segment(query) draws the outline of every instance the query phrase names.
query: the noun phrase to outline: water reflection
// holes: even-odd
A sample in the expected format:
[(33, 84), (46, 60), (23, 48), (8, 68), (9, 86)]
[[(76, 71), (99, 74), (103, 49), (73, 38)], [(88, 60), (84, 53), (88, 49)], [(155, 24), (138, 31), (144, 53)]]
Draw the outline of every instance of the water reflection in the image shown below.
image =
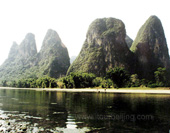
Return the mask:
[(21, 117), (20, 121), (27, 121), (31, 124), (36, 124), (40, 127), (52, 129), (52, 128), (56, 128), (63, 131), (83, 132), (91, 130), (105, 132), (145, 132), (168, 132), (170, 128), (170, 115), (170, 96), (166, 95), (134, 94), (119, 94), (97, 93), (77, 93), (55, 92), (38, 91), (28, 90), (0, 90), (0, 106), (1, 114), (3, 114), (2, 111), (8, 114), (15, 114)]
[(66, 128), (70, 129), (74, 129), (78, 127), (77, 126), (75, 120), (75, 119), (72, 114), (68, 114), (67, 119), (66, 125), (67, 123)]

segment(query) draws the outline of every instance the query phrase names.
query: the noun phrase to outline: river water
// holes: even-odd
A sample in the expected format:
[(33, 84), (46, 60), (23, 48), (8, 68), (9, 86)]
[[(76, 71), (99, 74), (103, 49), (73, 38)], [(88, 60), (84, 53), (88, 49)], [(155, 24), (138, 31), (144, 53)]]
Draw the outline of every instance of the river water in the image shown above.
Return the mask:
[(170, 128), (170, 95), (144, 94), (123, 94), (101, 93), (83, 93), (55, 92), (28, 90), (0, 89), (0, 120), (4, 120), (7, 116), (10, 121), (15, 121), (15, 123), (19, 123), (23, 122), (27, 123), (27, 127), (33, 127), (31, 132), (57, 132), (71, 132), (76, 133), (82, 132), (82, 133), (91, 131), (100, 133), (113, 132), (119, 133), (120, 132), (149, 132), (147, 133), (156, 132), (169, 132)]

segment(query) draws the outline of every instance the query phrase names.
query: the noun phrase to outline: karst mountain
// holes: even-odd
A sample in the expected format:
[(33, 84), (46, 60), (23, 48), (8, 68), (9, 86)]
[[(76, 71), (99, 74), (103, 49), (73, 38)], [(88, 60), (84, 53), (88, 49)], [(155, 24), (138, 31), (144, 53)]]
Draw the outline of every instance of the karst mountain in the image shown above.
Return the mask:
[(72, 72), (84, 72), (93, 73), (97, 76), (105, 76), (107, 71), (111, 68), (116, 67), (123, 67), (128, 70), (130, 74), (137, 74), (141, 80), (142, 78), (149, 79), (153, 79), (154, 73), (158, 67), (164, 67), (170, 70), (170, 61), (167, 43), (164, 31), (162, 24), (160, 20), (157, 16), (151, 16), (140, 28), (134, 41), (126, 34), (126, 29), (125, 25), (121, 20), (114, 18), (102, 18), (94, 20), (90, 25), (87, 32), (85, 41), (79, 54), (73, 62), (71, 60), (71, 66), (69, 55), (67, 48), (63, 43), (57, 32), (51, 29), (48, 30), (43, 41), (42, 46), (39, 52), (37, 52), (35, 36), (29, 32), (19, 46), (15, 41), (10, 50), (8, 57), (5, 61), (0, 67), (0, 80), (15, 80), (25, 78), (36, 78), (41, 77), (47, 75), (54, 78), (59, 78), (69, 74)]
[(86, 37), (86, 39), (81, 50), (79, 55), (71, 65), (68, 70), (67, 75), (71, 72), (75, 72), (79, 71), (86, 72), (94, 73), (98, 76), (104, 76), (109, 69), (113, 67), (125, 67), (128, 71), (133, 71), (133, 58), (134, 60), (133, 54), (129, 49), (125, 39), (126, 35), (125, 25), (124, 24), (121, 20), (113, 18), (105, 18), (101, 19), (97, 19), (94, 21), (92, 23), (89, 27)]
[(13, 44), (10, 50), (8, 57), (5, 61), (0, 68), (0, 79), (3, 80), (16, 80), (26, 78), (38, 78), (47, 75), (54, 78), (58, 78), (65, 75), (70, 65), (70, 60), (66, 46), (63, 44), (57, 32), (51, 29), (50, 28), (47, 32), (42, 45), (40, 52), (37, 52), (35, 37), (32, 33), (28, 33), (25, 37), (25, 38), (21, 43), (19, 46), (15, 41)]
[(135, 62), (136, 66), (136, 70), (140, 77), (143, 78), (147, 78), (152, 79), (154, 75), (153, 76), (154, 73), (153, 72), (159, 67), (164, 67), (168, 69), (170, 68), (170, 61), (168, 49), (166, 40), (163, 27), (161, 22), (159, 18), (156, 16), (151, 16), (144, 24), (140, 29), (130, 49), (131, 49), (132, 52), (134, 52), (136, 59), (137, 57), (137, 62)]
[(160, 20), (157, 16), (151, 16), (144, 24), (140, 29), (134, 41), (127, 35), (126, 36), (126, 31), (124, 23), (120, 20), (113, 18), (109, 18), (97, 19), (91, 23), (87, 32), (86, 39), (80, 52), (78, 56), (69, 68), (67, 74), (78, 71), (95, 73), (98, 76), (103, 76), (109, 68), (116, 67), (123, 67), (128, 70), (132, 74), (138, 74), (140, 78), (153, 79), (154, 73), (158, 67), (164, 67), (168, 69), (170, 68), (170, 62), (167, 44), (162, 24)]

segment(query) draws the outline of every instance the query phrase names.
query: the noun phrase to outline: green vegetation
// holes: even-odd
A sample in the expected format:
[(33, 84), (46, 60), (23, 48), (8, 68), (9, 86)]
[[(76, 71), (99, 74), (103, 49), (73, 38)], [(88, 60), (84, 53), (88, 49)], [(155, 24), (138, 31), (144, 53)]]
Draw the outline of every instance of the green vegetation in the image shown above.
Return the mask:
[(140, 79), (139, 79), (137, 74), (132, 74), (130, 77), (130, 84), (131, 82), (130, 86), (133, 87), (137, 87), (141, 85), (147, 86), (146, 85), (144, 81), (146, 80), (141, 80), (140, 82)]
[(7, 86), (21, 88), (54, 88), (58, 87), (56, 79), (48, 77), (49, 76), (47, 76), (37, 79), (29, 78), (31, 79), (24, 79), (16, 81), (15, 80), (10, 82), (10, 84), (9, 82), (8, 85), (6, 81), (2, 81), (2, 86), (6, 87)]
[(167, 76), (167, 72), (166, 68), (162, 68), (160, 67), (156, 70), (158, 71), (155, 71), (154, 75), (155, 73), (155, 77), (156, 83), (160, 84), (160, 83), (164, 85), (165, 87), (167, 83), (166, 82), (166, 81), (168, 77), (167, 78), (168, 74)]
[(118, 67), (114, 67), (116, 68), (111, 68), (111, 69), (107, 71), (106, 76), (107, 79), (111, 79), (116, 86), (116, 88), (126, 87), (126, 85), (130, 78), (128, 73), (124, 68)]
[(3, 81), (2, 82), (2, 86), (6, 87), (7, 85), (7, 81), (5, 80)]
[(170, 86), (170, 81), (168, 81), (169, 77), (169, 73), (166, 68), (162, 68), (160, 66), (157, 70), (157, 71), (154, 72), (155, 77), (155, 81), (153, 84), (152, 82), (147, 86), (149, 87), (153, 87), (151, 88), (158, 87), (166, 87)]
[(14, 43), (11, 48), (7, 59), (0, 67), (0, 82), (2, 82), (2, 80), (6, 80), (12, 82), (13, 80), (17, 81), (19, 80), (33, 78), (33, 79), (40, 78), (46, 75), (50, 77), (57, 78), (61, 77), (66, 74), (67, 71), (69, 66), (70, 66), (70, 62), (67, 48), (64, 46), (61, 40), (58, 36), (57, 32), (50, 29), (47, 33), (45, 37), (40, 51), (37, 53), (36, 45), (34, 35), (30, 34), (28, 34), (22, 42), (22, 43), (18, 45), (18, 44)]
[(152, 88), (159, 87), (166, 87), (170, 86), (170, 82), (168, 80), (169, 72), (165, 69), (167, 68), (162, 68), (160, 67), (154, 72), (155, 78), (153, 81), (149, 81), (145, 79), (139, 79), (137, 74), (134, 74), (130, 75), (128, 71), (121, 67), (116, 67), (108, 70), (105, 77), (96, 77), (93, 73), (75, 72), (65, 77), (57, 79), (51, 78), (47, 76), (40, 78), (34, 78), (24, 79), (16, 81), (15, 80), (9, 83), (6, 80), (2, 81), (2, 86), (6, 87), (6, 86), (22, 88), (57, 88), (55, 87), (64, 88), (86, 88), (90, 87), (109, 88), (120, 88), (139, 87), (148, 87)]
[(170, 82), (168, 81), (169, 77), (168, 79), (169, 72), (164, 68), (159, 67), (154, 73), (155, 75), (155, 79), (152, 80), (154, 81), (149, 81), (145, 79), (139, 79), (137, 74), (134, 74), (130, 75), (128, 71), (121, 67), (116, 67), (108, 70), (105, 77), (95, 77), (95, 75), (90, 73), (91, 74), (86, 73), (82, 73), (76, 72), (78, 73), (72, 73), (64, 78), (63, 81), (65, 87), (68, 88), (76, 88), (95, 87), (108, 88), (115, 87), (113, 88), (134, 87), (151, 87), (149, 88), (158, 87), (166, 87), (170, 85)]
[(76, 73), (72, 73), (64, 78), (63, 80), (63, 84), (64, 83), (66, 88), (82, 88), (91, 87), (94, 85), (92, 84), (94, 79), (95, 79), (95, 75), (91, 73), (87, 74), (89, 73), (82, 73), (78, 72)]
[(97, 19), (93, 21), (89, 27), (86, 39), (80, 52), (79, 55), (73, 63), (72, 63), (67, 72), (67, 76), (68, 75), (72, 72), (80, 72), (80, 71), (89, 73), (90, 72), (95, 74), (96, 76), (101, 77), (105, 77), (106, 75), (106, 70), (107, 70), (112, 66), (116, 66), (117, 62), (120, 66), (124, 66), (128, 68), (129, 71), (131, 67), (131, 61), (133, 58), (132, 54), (128, 48), (126, 43), (124, 40), (126, 34), (125, 29), (124, 23), (120, 20), (115, 18), (103, 18), (101, 19)]

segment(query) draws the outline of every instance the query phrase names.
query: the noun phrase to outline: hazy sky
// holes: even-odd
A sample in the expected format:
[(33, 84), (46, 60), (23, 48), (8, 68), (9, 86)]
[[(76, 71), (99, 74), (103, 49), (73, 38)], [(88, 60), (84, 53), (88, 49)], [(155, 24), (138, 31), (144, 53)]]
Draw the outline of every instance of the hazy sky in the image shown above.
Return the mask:
[(68, 49), (70, 56), (78, 55), (85, 39), (88, 28), (91, 22), (97, 18), (110, 17), (121, 19), (125, 23), (127, 34), (134, 40), (139, 29), (142, 25), (151, 15), (155, 15), (159, 17), (162, 22), (169, 47), (170, 47), (170, 15), (169, 0), (0, 0), (0, 64), (2, 64), (7, 57), (11, 46), (15, 40), (19, 45), (27, 33), (32, 32), (35, 36), (37, 45), (37, 49), (40, 50), (44, 37), (48, 29), (52, 29), (56, 31), (59, 35), (62, 41)]

